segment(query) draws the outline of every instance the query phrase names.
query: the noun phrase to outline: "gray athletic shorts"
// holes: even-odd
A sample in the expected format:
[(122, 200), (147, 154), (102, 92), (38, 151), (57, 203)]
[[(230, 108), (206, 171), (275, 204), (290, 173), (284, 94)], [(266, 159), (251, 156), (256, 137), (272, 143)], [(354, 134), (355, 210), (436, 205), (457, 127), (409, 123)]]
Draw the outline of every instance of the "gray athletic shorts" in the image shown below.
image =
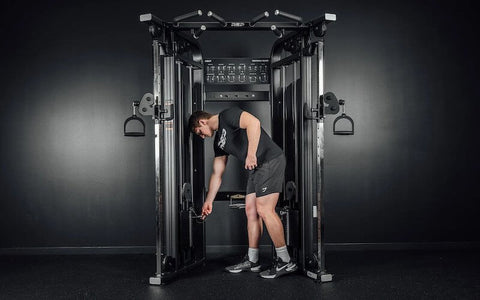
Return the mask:
[(250, 171), (249, 170), (249, 174), (246, 191), (247, 191), (247, 195), (252, 193), (256, 193), (256, 197), (259, 197), (274, 193), (281, 193), (283, 185), (284, 179), (284, 175), (286, 164), (286, 160), (283, 154), (271, 160), (264, 163), (255, 169)]

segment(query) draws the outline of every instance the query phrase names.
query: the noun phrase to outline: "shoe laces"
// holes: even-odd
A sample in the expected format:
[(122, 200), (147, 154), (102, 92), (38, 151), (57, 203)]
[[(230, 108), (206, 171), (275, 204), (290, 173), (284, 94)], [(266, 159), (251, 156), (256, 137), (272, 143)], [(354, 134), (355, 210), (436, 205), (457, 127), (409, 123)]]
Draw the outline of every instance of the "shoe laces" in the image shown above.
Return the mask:
[(245, 255), (241, 262), (238, 264), (244, 264), (248, 262), (252, 263), (251, 262), (249, 259), (248, 255), (249, 254)]
[(273, 262), (273, 263), (272, 267), (275, 268), (282, 262), (284, 262), (278, 257), (277, 256)]

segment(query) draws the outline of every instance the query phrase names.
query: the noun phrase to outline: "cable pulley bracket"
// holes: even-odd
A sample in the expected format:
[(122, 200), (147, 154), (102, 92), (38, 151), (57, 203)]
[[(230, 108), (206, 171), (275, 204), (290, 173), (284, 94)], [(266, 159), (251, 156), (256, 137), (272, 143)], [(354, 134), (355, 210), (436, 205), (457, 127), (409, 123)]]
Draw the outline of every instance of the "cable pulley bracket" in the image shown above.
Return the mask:
[[(167, 105), (163, 104), (165, 102), (163, 101), (159, 104), (154, 105), (154, 112), (155, 118), (161, 122), (168, 121), (170, 121), (174, 119), (174, 105), (173, 103), (165, 104)], [(156, 102), (156, 103), (160, 103), (158, 101), (158, 97), (157, 95)]]
[(310, 120), (315, 120), (318, 122), (320, 122), (323, 117), (322, 112), (321, 114), (321, 109), (318, 104), (318, 102), (316, 107), (310, 108), (307, 103), (304, 103), (303, 110), (303, 114), (305, 119)]
[(138, 109), (140, 114), (144, 116), (149, 116), (153, 115), (154, 111), (154, 100), (153, 102), (154, 97), (152, 93), (145, 93), (141, 100), (139, 104), (139, 108)]
[(339, 111), (339, 103), (335, 94), (331, 92), (328, 92), (323, 95), (320, 96), (320, 100), (323, 102), (324, 106), (324, 114), (331, 114), (336, 115)]

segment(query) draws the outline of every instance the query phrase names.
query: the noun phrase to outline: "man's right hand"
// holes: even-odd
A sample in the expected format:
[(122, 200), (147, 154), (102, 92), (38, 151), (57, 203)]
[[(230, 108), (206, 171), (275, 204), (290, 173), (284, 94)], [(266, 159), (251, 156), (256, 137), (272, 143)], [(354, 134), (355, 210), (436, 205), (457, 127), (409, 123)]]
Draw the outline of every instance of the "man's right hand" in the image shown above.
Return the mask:
[(203, 204), (202, 211), (202, 219), (205, 219), (212, 211), (213, 207), (212, 203), (213, 202), (207, 201)]

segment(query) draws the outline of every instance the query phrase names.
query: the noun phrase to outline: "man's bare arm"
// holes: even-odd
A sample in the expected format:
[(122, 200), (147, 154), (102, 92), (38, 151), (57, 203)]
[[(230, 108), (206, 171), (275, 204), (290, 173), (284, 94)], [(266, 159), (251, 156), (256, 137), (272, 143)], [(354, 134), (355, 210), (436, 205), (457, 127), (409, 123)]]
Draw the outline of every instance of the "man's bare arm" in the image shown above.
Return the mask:
[(228, 160), (228, 156), (223, 156), (215, 157), (213, 161), (213, 171), (210, 177), (208, 193), (207, 194), (205, 202), (202, 208), (202, 216), (206, 216), (210, 214), (212, 210), (212, 204), (219, 189), (221, 185), (222, 180), (222, 176), (224, 172)]
[(257, 159), (256, 154), (260, 137), (261, 132), (261, 128), (260, 121), (256, 117), (249, 113), (244, 111), (241, 115), (239, 124), (241, 129), (246, 129), (248, 141), (248, 148), (247, 155), (245, 163), (245, 169), (253, 170), (257, 165)]

